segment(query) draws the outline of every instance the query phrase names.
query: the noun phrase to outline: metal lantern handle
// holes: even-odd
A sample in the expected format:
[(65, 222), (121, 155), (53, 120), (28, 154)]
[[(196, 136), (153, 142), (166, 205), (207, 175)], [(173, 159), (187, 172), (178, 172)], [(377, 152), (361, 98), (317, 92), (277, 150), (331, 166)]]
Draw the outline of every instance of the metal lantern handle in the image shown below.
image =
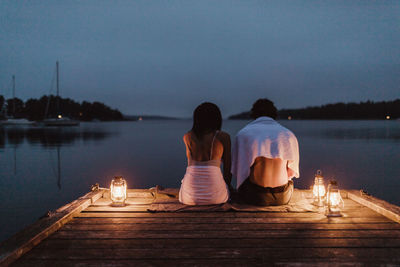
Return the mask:
[(339, 190), (339, 196), (342, 210), (344, 207), (344, 201), (341, 195), (341, 194)]

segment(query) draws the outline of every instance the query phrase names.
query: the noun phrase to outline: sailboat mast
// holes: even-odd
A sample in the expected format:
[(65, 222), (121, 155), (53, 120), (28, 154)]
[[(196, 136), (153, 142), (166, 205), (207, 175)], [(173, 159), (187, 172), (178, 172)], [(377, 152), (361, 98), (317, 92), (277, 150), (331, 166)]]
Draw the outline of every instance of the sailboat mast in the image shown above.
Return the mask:
[(15, 98), (15, 75), (12, 76), (13, 90), (13, 115), (15, 118), (15, 101), (16, 103)]
[(60, 62), (56, 61), (56, 80), (57, 94), (57, 98), (59, 95), (59, 63)]
[[(56, 80), (57, 96), (57, 113), (61, 113), (60, 112), (60, 107), (59, 90), (59, 63), (60, 62), (56, 61)], [(57, 114), (58, 117), (59, 114)]]

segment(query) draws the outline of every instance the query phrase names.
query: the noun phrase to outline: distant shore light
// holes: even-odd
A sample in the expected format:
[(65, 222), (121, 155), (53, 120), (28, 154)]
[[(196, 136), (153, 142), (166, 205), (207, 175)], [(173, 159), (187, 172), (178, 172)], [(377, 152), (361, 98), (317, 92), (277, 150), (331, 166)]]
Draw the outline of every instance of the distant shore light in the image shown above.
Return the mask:
[(58, 118), (61, 119), (62, 117), (61, 113), (59, 116), (58, 114)]
[(389, 114), (388, 116), (387, 114), (386, 119), (389, 120), (390, 118)]
[(291, 120), (292, 118), (292, 116), (288, 116), (288, 120)]

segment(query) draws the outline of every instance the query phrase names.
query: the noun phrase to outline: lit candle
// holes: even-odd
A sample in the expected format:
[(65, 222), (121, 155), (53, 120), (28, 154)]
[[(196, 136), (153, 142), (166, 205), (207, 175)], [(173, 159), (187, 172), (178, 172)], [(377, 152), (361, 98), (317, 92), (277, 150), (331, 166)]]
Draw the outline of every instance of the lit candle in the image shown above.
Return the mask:
[(338, 206), (340, 203), (340, 196), (338, 192), (333, 192), (331, 193), (330, 193), (329, 197), (329, 201), (331, 206)]
[[(314, 184), (313, 191), (313, 195), (316, 197), (320, 197), (318, 196), (324, 197), (326, 192), (325, 193), (325, 188), (324, 184), (320, 184), (318, 183), (321, 181), (317, 181), (317, 184)], [(323, 179), (322, 182), (323, 183)]]

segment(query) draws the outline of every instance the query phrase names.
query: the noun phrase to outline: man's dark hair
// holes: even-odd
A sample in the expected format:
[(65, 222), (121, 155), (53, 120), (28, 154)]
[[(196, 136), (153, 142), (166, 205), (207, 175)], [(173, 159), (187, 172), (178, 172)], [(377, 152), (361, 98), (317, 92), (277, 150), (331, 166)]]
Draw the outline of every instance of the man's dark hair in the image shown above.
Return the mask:
[(275, 119), (277, 118), (277, 110), (273, 102), (268, 99), (264, 98), (266, 99), (258, 99), (253, 105), (251, 111), (251, 117), (254, 119), (256, 119), (262, 116), (267, 116), (272, 118)]
[(205, 134), (216, 131), (221, 129), (222, 123), (222, 116), (220, 110), (217, 105), (209, 102), (204, 102), (197, 107), (194, 111), (193, 116), (193, 124), (192, 131), (196, 136), (197, 138), (201, 139)]

